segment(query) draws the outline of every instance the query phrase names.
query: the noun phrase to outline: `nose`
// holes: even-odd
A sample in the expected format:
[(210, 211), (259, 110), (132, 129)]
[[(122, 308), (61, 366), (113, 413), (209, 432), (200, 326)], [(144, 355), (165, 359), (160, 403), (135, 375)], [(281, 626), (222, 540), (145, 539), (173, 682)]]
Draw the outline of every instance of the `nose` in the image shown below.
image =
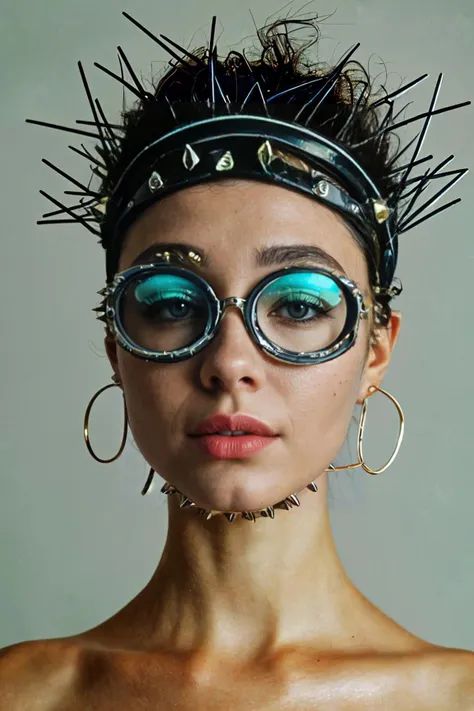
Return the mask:
[(246, 327), (243, 315), (244, 311), (245, 300), (237, 297), (230, 297), (222, 301), (223, 312), (216, 335), (206, 348), (201, 352), (200, 379), (202, 384), (205, 389), (212, 391), (220, 390), (228, 392), (239, 390), (255, 391), (262, 387), (265, 380), (265, 355), (253, 340)]

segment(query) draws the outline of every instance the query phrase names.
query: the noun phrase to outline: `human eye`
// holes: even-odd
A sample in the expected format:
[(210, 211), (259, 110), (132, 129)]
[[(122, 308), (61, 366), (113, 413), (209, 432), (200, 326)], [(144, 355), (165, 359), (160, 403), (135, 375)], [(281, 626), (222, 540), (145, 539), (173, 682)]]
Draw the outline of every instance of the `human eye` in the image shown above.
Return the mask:
[(167, 274), (161, 274), (150, 277), (134, 288), (134, 299), (139, 311), (143, 318), (154, 323), (171, 324), (202, 318), (206, 310), (205, 300), (199, 289), (189, 280), (185, 278)]

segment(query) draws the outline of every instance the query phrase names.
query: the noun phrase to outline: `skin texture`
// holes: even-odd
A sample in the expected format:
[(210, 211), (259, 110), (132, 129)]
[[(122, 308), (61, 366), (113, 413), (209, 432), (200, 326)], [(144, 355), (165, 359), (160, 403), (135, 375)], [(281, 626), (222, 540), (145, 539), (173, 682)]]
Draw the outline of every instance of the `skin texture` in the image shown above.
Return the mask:
[[(356, 403), (362, 402), (372, 384), (380, 387), (400, 330), (400, 314), (394, 311), (388, 328), (380, 331), (376, 344), (370, 345), (370, 321), (362, 321), (356, 345), (337, 359), (314, 366), (294, 366), (271, 359), (250, 339), (237, 309), (229, 309), (214, 341), (193, 359), (172, 365), (147, 363), (126, 353), (108, 336), (105, 343), (109, 360), (123, 387), (132, 434), (145, 459), (164, 478), (202, 507), (223, 510), (251, 510), (270, 505), (298, 491), (301, 507), (275, 513), (275, 519), (235, 520), (231, 525), (220, 515), (206, 522), (191, 509), (180, 509), (175, 496), (168, 497), (169, 529), (162, 557), (148, 584), (125, 607), (103, 623), (74, 637), (20, 645), (0, 657), (1, 710), (14, 711), (37, 698), (35, 709), (197, 709), (255, 710), (300, 709), (464, 710), (473, 709), (473, 653), (440, 647), (415, 637), (382, 612), (355, 588), (342, 566), (333, 541), (326, 502), (327, 478), (325, 471), (343, 445)], [(157, 242), (188, 242), (212, 256), (212, 264), (202, 272), (220, 298), (246, 295), (263, 276), (278, 267), (255, 267), (254, 249), (278, 245), (305, 244), (320, 247), (334, 257), (368, 297), (369, 289), (365, 260), (344, 222), (329, 209), (285, 188), (241, 181), (194, 187), (175, 193), (149, 209), (132, 227), (123, 248), (119, 268), (127, 269), (143, 250)], [(251, 414), (279, 432), (279, 441), (249, 459), (223, 461), (207, 459), (186, 436), (202, 419), (218, 412)], [(310, 480), (318, 481), (318, 494), (305, 489)]]

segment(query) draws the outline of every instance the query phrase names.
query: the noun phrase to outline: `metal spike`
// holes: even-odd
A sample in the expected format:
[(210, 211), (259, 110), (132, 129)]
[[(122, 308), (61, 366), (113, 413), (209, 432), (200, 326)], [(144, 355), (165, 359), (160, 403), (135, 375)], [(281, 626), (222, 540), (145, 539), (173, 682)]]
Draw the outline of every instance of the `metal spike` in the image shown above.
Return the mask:
[[(430, 183), (433, 178), (436, 178), (439, 172), (455, 158), (453, 154), (437, 165), (435, 169), (430, 172), (429, 170), (422, 176), (418, 185), (414, 191), (413, 197), (401, 216), (399, 217), (398, 222), (399, 226), (404, 222), (407, 215), (409, 215), (416, 202), (417, 199)], [(397, 190), (395, 193), (398, 200), (401, 196), (401, 193)], [(411, 181), (404, 180), (405, 188)], [(405, 195), (405, 199), (409, 196)], [(459, 171), (453, 171), (456, 173)]]
[(96, 293), (103, 296), (109, 295), (108, 294), (108, 287), (105, 287), (103, 288)]
[(99, 167), (105, 170), (107, 169), (104, 163), (102, 163), (97, 159), (95, 157), (91, 155), (87, 152), (83, 152), (76, 148), (76, 147), (69, 145), (68, 148), (76, 153), (82, 157), (83, 157), (92, 162)]
[(233, 513), (224, 513), (224, 515), (230, 523), (234, 520), (235, 516), (235, 514)]
[[(358, 42), (354, 47), (346, 53), (340, 61), (327, 76), (323, 85), (319, 91), (315, 93), (309, 101), (305, 103), (295, 116), (294, 121), (298, 121), (301, 116), (313, 102), (319, 99), (317, 104), (312, 110), (310, 114), (303, 123), (307, 126), (313, 117), (319, 107), (338, 80), (343, 68), (350, 58), (357, 50), (361, 46)], [(324, 92), (323, 96), (320, 99), (321, 92)]]
[(423, 81), (430, 75), (425, 74), (407, 84), (403, 86), (386, 96), (375, 102), (370, 104), (370, 108), (372, 109), (392, 100), (399, 97)]
[(105, 155), (106, 162), (110, 161), (110, 157), (108, 148), (99, 120), (87, 79), (81, 62), (79, 60), (78, 66), (81, 77), (94, 120), (96, 122), (97, 128), (104, 151)]
[(89, 190), (88, 188), (56, 166), (48, 160), (43, 158), (42, 162), (75, 185), (80, 188), (84, 191), (83, 195), (95, 197), (99, 199), (103, 196), (98, 192)]
[(398, 234), (401, 234), (409, 230), (410, 230), (424, 222), (435, 215), (440, 213), (445, 210), (458, 203), (461, 202), (461, 198), (458, 198), (431, 212), (427, 215), (403, 228), (403, 229), (398, 230)]
[(271, 506), (270, 506), (266, 508), (267, 513), (270, 518), (274, 519), (275, 514), (274, 513), (274, 508)]
[(389, 218), (392, 211), (388, 206), (385, 200), (380, 199), (372, 200), (373, 209), (376, 220), (379, 224), (383, 223)]
[(81, 135), (87, 137), (93, 138), (99, 141), (100, 136), (97, 134), (56, 124), (35, 120), (29, 119), (25, 119), (26, 123), (28, 123), (51, 128), (68, 132)]
[(181, 503), (180, 504), (180, 508), (188, 507), (192, 507), (195, 506), (195, 503), (191, 501), (191, 500), (184, 496), (183, 495), (183, 499)]
[[(96, 199), (92, 198), (91, 200), (79, 203), (68, 208), (70, 211), (74, 211), (82, 209), (85, 209), (94, 203)], [(65, 213), (64, 209), (60, 209), (52, 211), (43, 214), (42, 217), (45, 218), (52, 217)]]
[(468, 171), (468, 169), (460, 169), (457, 175), (445, 186), (441, 189), (403, 222), (400, 226), (400, 230), (406, 231), (406, 227), (410, 225), (410, 223), (426, 209), (434, 204), (446, 194), (459, 180), (461, 180)]
[(276, 94), (272, 95), (266, 99), (266, 103), (270, 103), (276, 99), (281, 97), (288, 93), (300, 91), (312, 85), (326, 80), (327, 77), (321, 76), (316, 78), (289, 88), (283, 91)]
[(155, 473), (153, 469), (150, 469), (150, 471), (148, 477), (144, 486), (141, 492), (142, 495), (145, 495), (148, 491), (152, 483), (154, 476)]
[(297, 506), (300, 506), (300, 502), (296, 494), (292, 494), (286, 498)]
[(98, 316), (96, 320), (103, 321), (101, 322), (108, 323), (108, 319), (106, 315), (105, 314), (101, 316)]
[(148, 185), (150, 192), (155, 192), (164, 186), (164, 182), (158, 172), (153, 171), (148, 181)]
[(305, 487), (307, 488), (314, 492), (318, 492), (318, 487), (314, 481)]
[(197, 56), (191, 53), (187, 50), (169, 38), (162, 34), (160, 35), (163, 39), (170, 44), (201, 66), (204, 66), (205, 64), (203, 60)]
[(142, 25), (136, 20), (130, 16), (127, 12), (123, 11), (122, 14), (125, 17), (143, 32), (148, 36), (162, 48), (166, 51), (174, 58), (180, 63), (184, 63), (182, 58), (174, 52), (164, 43), (160, 40), (151, 32), (144, 26)]
[(119, 82), (122, 86), (126, 88), (132, 93), (140, 99), (143, 99), (142, 95), (133, 85), (128, 82), (122, 77), (119, 76), (107, 68), (100, 64), (94, 61), (94, 66), (114, 79)]
[[(40, 194), (41, 194), (52, 202), (58, 207), (68, 214), (73, 218), (75, 222), (79, 222), (81, 224), (93, 234), (100, 237), (102, 232), (91, 227), (86, 219), (76, 214), (72, 211), (66, 206), (42, 190), (40, 190)], [(46, 221), (38, 221), (38, 224), (47, 224)]]
[(122, 48), (118, 45), (117, 50), (120, 58), (122, 59), (126, 66), (130, 75), (132, 78), (142, 99), (146, 101), (154, 98), (150, 93), (145, 90), (135, 73), (131, 64), (125, 54)]
[(183, 164), (188, 170), (192, 170), (200, 161), (199, 157), (192, 147), (188, 144), (186, 144), (183, 156)]
[(227, 151), (219, 160), (216, 165), (216, 171), (222, 172), (230, 170), (234, 168), (234, 160), (231, 152)]

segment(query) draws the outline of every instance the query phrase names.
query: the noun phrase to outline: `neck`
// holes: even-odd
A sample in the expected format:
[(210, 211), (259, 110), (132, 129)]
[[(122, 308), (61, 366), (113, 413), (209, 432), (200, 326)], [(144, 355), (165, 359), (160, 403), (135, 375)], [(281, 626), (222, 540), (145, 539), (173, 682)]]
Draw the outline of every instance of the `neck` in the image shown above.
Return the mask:
[(301, 506), (288, 511), (276, 510), (274, 519), (259, 518), (254, 522), (238, 519), (230, 523), (221, 515), (205, 521), (190, 509), (180, 509), (176, 496), (168, 496), (169, 528), (162, 558), (148, 585), (125, 609), (129, 624), (147, 646), (199, 655), (200, 659), (246, 658), (255, 654), (269, 653), (285, 647), (308, 647), (335, 652), (361, 646), (366, 650), (370, 634), (383, 616), (355, 587), (349, 579), (337, 554), (331, 531), (327, 506), (327, 481), (325, 474), (318, 479), (318, 494), (305, 490), (299, 494)]

